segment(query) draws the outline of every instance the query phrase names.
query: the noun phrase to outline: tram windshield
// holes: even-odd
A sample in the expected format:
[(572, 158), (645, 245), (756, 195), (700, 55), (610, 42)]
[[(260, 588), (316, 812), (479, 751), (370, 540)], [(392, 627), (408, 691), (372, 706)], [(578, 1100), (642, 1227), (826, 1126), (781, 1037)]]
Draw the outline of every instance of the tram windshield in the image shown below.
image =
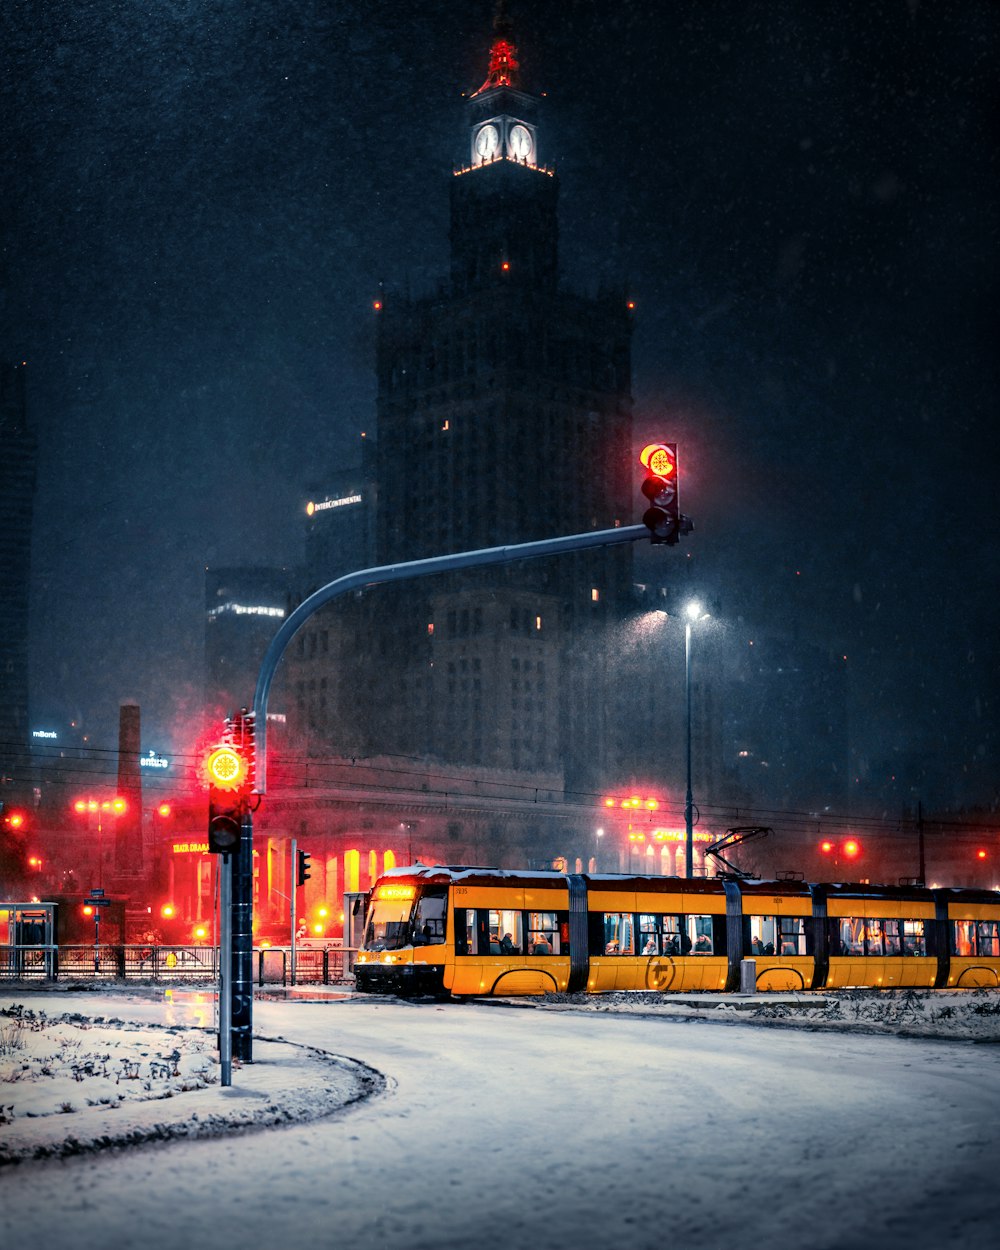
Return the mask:
[(439, 944), (444, 942), (447, 895), (446, 888), (423, 888), (407, 884), (385, 883), (375, 889), (365, 934), (364, 946), (369, 951), (396, 950), (406, 946)]

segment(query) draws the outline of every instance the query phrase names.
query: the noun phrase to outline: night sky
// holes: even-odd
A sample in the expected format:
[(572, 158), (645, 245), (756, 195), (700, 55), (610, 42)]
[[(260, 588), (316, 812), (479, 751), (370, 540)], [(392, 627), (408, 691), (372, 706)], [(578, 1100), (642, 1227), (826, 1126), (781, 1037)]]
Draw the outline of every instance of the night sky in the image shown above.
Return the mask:
[[(547, 93), (539, 156), (560, 170), (563, 273), (578, 287), (623, 274), (637, 305), (634, 362), (635, 432), (681, 443), (684, 507), (698, 527), (682, 552), (642, 552), (657, 580), (684, 580), (710, 594), (737, 643), (757, 629), (794, 632), (849, 657), (855, 746), (867, 756), (931, 749), (955, 778), (954, 801), (985, 805), (997, 799), (998, 578), (996, 413), (997, 83), (1000, 7), (990, 2), (900, 0), (554, 0), (511, 5), (527, 89)], [(80, 719), (96, 745), (114, 747), (120, 700), (142, 703), (145, 747), (183, 751), (201, 712), (204, 566), (301, 560), (301, 506), (312, 483), (355, 462), (361, 430), (374, 430), (372, 302), (379, 280), (423, 290), (447, 269), (448, 178), (467, 152), (462, 95), (485, 78), (492, 6), (489, 0), (146, 0), (8, 0), (5, 10), (0, 353), (27, 362), (30, 415), (41, 442), (33, 564), (33, 725)]]

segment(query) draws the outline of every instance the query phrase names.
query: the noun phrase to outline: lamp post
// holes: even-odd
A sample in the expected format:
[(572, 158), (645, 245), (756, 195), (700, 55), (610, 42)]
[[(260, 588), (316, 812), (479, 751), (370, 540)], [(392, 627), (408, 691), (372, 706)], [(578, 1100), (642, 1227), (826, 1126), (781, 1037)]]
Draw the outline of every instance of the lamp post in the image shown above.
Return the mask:
[(700, 602), (692, 601), (684, 607), (685, 625), (685, 691), (686, 713), (686, 782), (685, 805), (685, 877), (689, 879), (693, 878), (694, 839), (693, 834), (692, 747), (692, 697), (691, 674), (692, 624), (705, 618)]
[(112, 799), (99, 800), (91, 797), (78, 799), (73, 803), (73, 810), (79, 814), (97, 814), (98, 850), (98, 885), (103, 887), (103, 867), (104, 855), (103, 832), (103, 817), (105, 813), (117, 816), (125, 812), (127, 808), (126, 800), (119, 795)]

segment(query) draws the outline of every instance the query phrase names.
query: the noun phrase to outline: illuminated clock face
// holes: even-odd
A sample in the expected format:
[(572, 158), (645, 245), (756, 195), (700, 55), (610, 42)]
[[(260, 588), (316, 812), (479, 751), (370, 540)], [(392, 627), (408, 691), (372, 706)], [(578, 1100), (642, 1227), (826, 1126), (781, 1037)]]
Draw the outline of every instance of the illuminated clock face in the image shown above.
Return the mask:
[(509, 134), (508, 143), (510, 154), (517, 159), (521, 160), (530, 157), (532, 150), (532, 138), (528, 129), (520, 124), (515, 124)]
[(499, 145), (499, 133), (495, 125), (487, 124), (478, 131), (475, 141), (475, 148), (480, 157), (484, 159), (490, 158), (497, 152)]

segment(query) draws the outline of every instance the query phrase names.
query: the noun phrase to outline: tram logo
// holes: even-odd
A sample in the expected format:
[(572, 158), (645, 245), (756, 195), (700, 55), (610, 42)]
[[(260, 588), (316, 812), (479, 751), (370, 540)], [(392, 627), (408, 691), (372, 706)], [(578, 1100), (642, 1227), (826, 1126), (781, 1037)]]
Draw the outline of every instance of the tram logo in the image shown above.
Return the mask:
[(647, 989), (659, 991), (667, 990), (674, 981), (676, 970), (673, 958), (666, 956), (651, 956), (648, 962), (645, 973), (645, 983)]

